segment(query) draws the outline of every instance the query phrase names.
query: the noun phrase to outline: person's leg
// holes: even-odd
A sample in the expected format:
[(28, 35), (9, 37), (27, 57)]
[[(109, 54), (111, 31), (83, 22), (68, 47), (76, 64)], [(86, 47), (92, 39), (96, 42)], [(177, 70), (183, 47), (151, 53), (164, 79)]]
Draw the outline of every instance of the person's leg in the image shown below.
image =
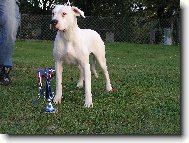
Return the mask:
[(2, 84), (10, 82), (9, 74), (11, 69), (12, 69), (13, 64), (12, 61), (12, 57), (14, 45), (15, 45), (16, 37), (17, 32), (20, 21), (20, 17), (19, 8), (15, 1), (5, 0), (7, 1), (2, 1), (0, 4), (0, 44), (0, 84)]
[(1, 3), (0, 4), (0, 33), (1, 31), (0, 38), (0, 65), (3, 65), (12, 67), (12, 60), (13, 48), (15, 44), (17, 31), (18, 30), (18, 26), (20, 21), (20, 17), (19, 10), (18, 6), (15, 1), (6, 0)]

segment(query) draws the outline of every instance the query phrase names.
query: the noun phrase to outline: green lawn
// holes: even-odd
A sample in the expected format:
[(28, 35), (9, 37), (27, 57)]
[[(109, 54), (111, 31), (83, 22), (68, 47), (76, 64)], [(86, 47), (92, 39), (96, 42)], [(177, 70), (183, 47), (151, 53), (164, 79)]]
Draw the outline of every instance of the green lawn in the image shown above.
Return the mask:
[[(78, 69), (74, 66), (66, 65), (63, 72), (63, 100), (61, 104), (55, 106), (58, 112), (54, 113), (46, 113), (43, 111), (47, 104), (45, 100), (41, 98), (40, 102), (37, 107), (31, 103), (37, 98), (38, 86), (37, 70), (40, 69), (54, 68), (54, 62), (52, 52), (53, 42), (49, 41), (17, 41), (13, 58), (14, 64), (14, 68), (11, 74), (12, 78), (12, 85), (5, 87), (0, 85), (0, 133), (13, 134), (113, 134), (136, 135), (181, 135), (182, 131), (181, 124), (181, 94), (180, 90), (181, 86), (180, 77), (180, 47), (174, 46), (153, 45), (120, 43), (106, 43), (106, 54), (109, 73), (114, 91), (110, 93), (105, 92), (105, 82), (102, 72), (97, 65), (97, 71), (99, 75), (99, 79), (95, 79), (94, 74), (92, 78), (93, 108), (84, 108), (84, 89), (77, 89), (76, 86), (79, 75)], [(52, 87), (55, 88), (55, 78), (52, 81)]]

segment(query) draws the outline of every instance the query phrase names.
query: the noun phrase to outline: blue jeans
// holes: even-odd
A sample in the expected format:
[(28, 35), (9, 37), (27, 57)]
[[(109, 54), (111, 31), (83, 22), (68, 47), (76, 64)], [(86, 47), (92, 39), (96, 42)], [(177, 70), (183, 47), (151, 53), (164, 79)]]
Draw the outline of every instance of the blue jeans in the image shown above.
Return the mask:
[(1, 0), (0, 7), (0, 65), (11, 67), (13, 66), (12, 60), (13, 50), (15, 44), (17, 32), (20, 22), (20, 18), (19, 7), (16, 2), (16, 0)]

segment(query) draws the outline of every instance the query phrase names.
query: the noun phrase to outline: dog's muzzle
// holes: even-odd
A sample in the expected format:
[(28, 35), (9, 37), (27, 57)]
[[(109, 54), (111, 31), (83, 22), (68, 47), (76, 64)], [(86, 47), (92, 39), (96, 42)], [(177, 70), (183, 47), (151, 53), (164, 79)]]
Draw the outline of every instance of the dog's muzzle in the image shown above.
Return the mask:
[(58, 20), (54, 19), (52, 21), (51, 19), (50, 25), (50, 29), (52, 29), (52, 24), (54, 28), (57, 24), (58, 22)]
[(52, 20), (51, 20), (50, 24), (52, 24), (53, 26), (57, 26), (56, 25), (58, 22), (58, 20), (54, 19)]

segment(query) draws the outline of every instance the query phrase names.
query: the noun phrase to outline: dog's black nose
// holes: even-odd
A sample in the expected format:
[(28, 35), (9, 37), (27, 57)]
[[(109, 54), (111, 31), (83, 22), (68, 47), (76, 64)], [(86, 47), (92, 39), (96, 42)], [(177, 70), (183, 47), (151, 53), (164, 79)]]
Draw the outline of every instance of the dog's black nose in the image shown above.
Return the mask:
[(54, 19), (52, 20), (51, 20), (50, 24), (56, 25), (58, 22), (58, 20)]

